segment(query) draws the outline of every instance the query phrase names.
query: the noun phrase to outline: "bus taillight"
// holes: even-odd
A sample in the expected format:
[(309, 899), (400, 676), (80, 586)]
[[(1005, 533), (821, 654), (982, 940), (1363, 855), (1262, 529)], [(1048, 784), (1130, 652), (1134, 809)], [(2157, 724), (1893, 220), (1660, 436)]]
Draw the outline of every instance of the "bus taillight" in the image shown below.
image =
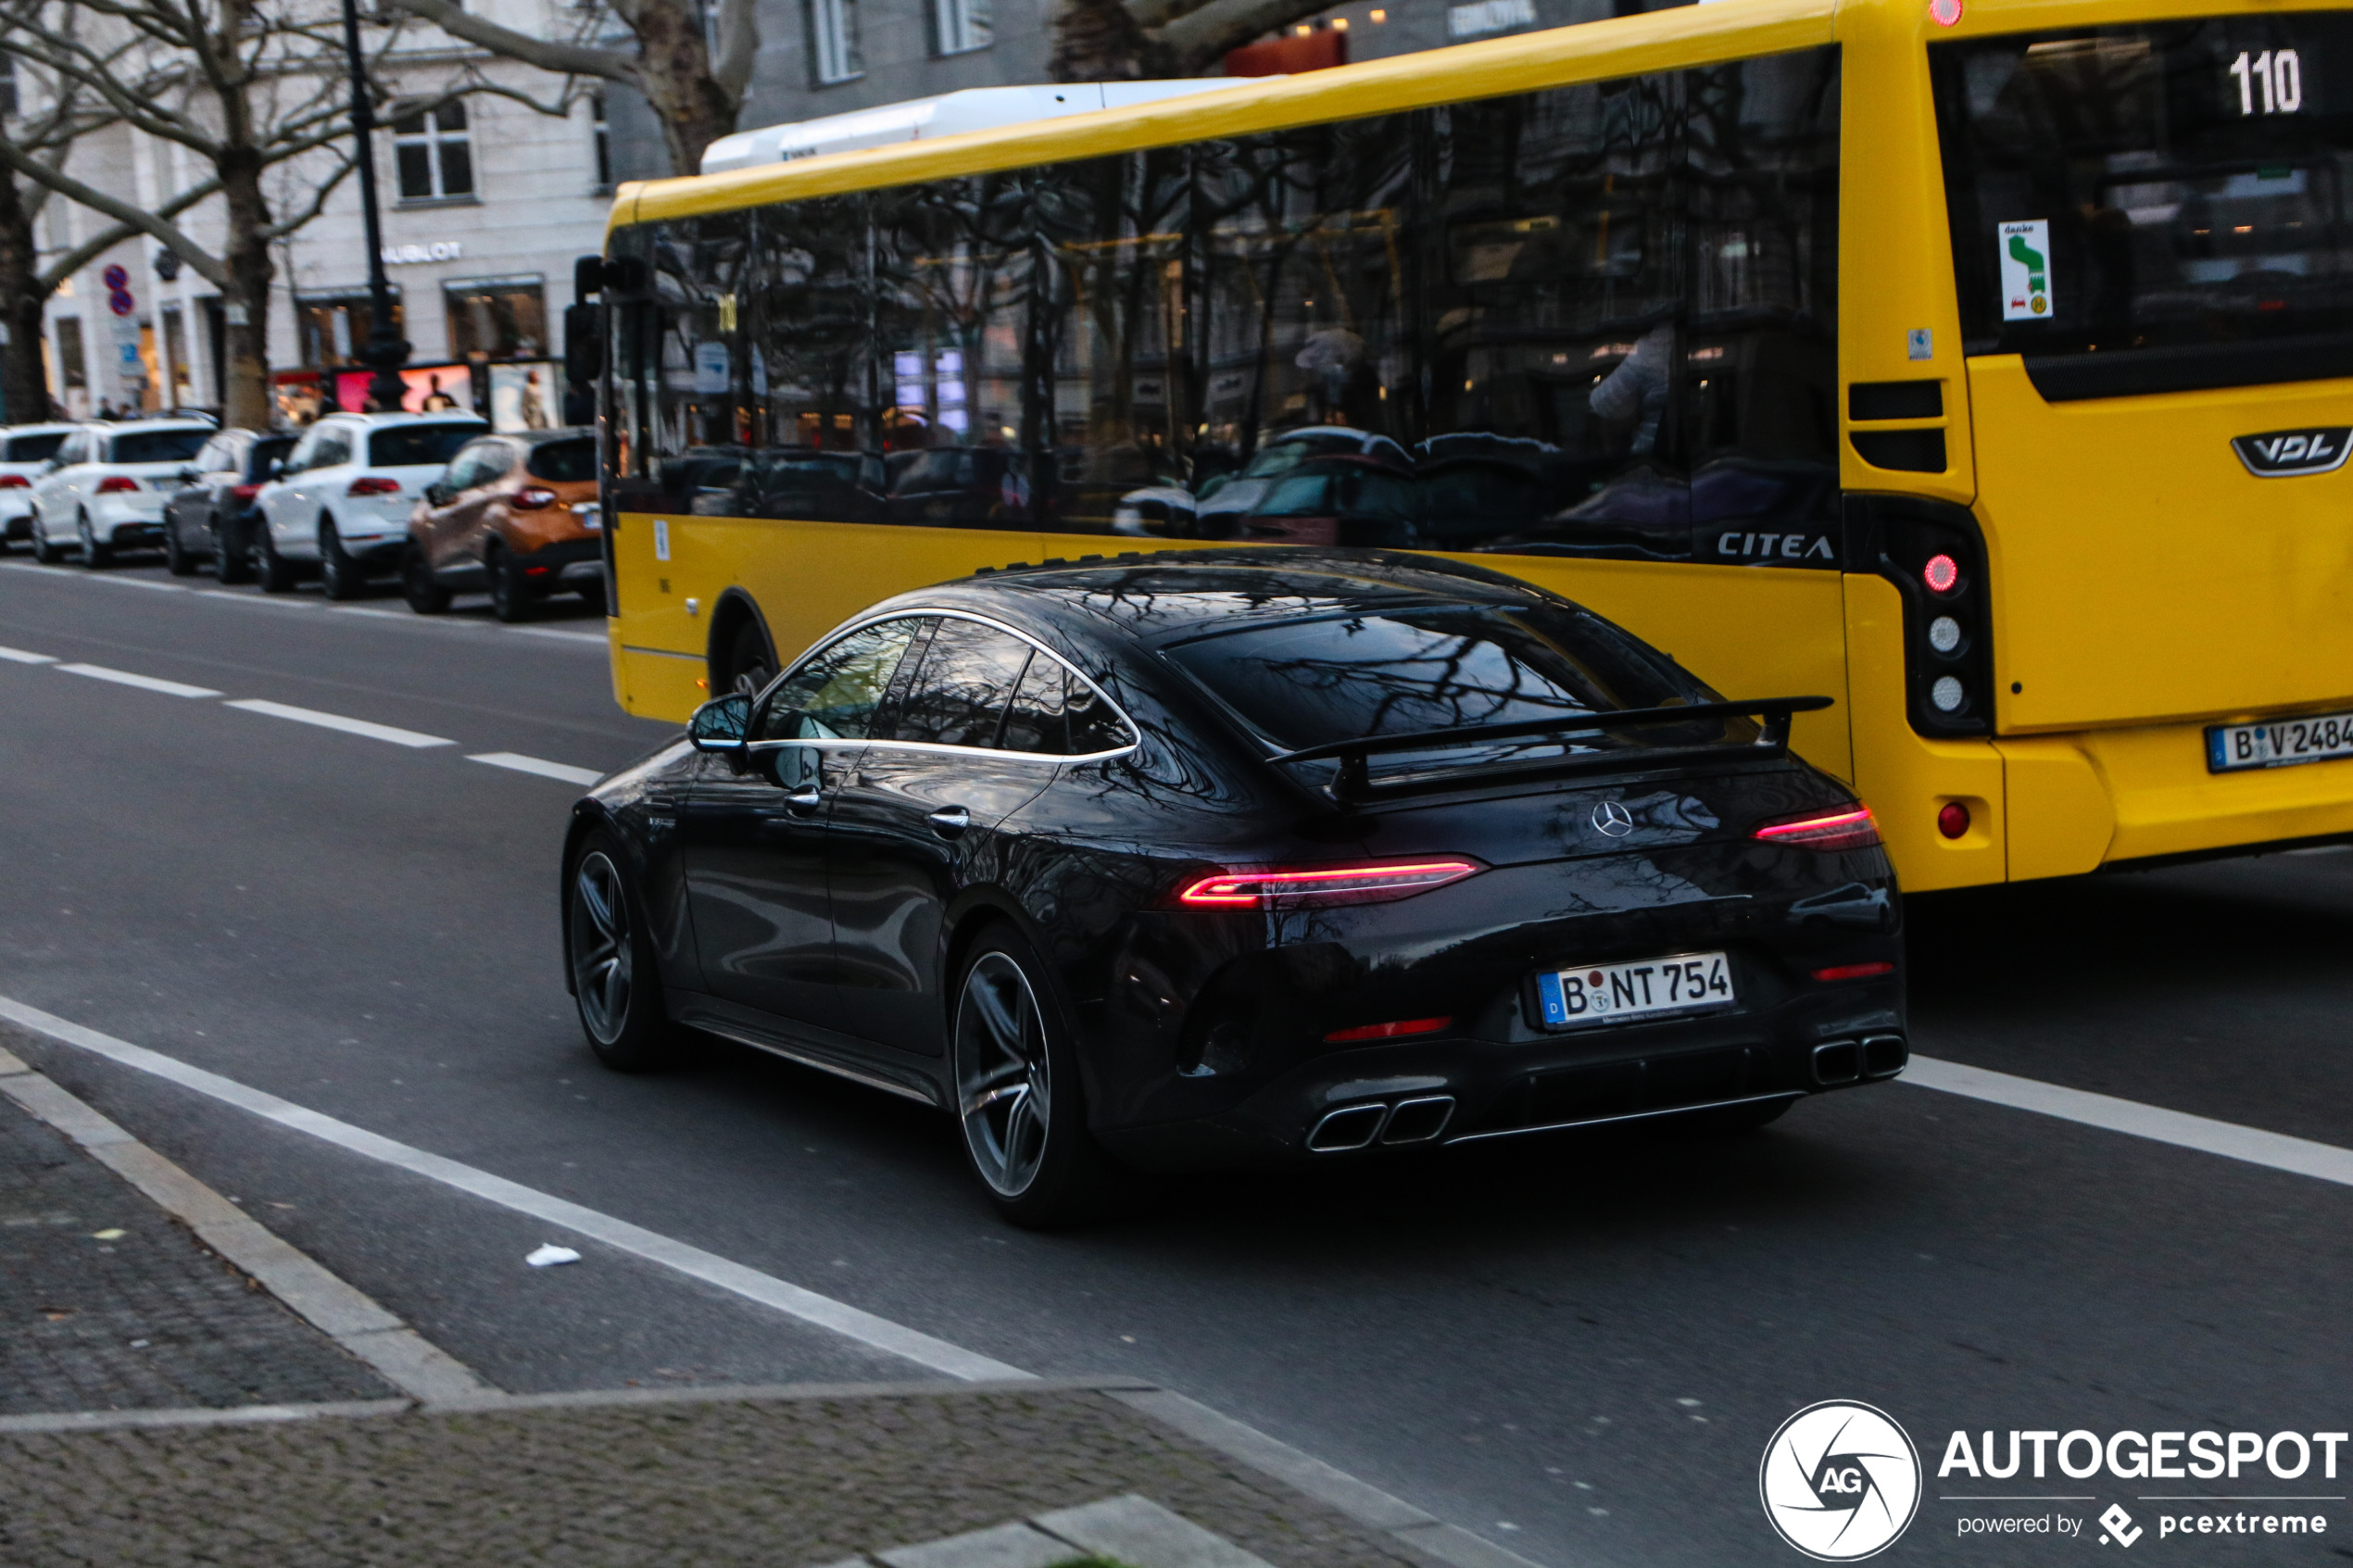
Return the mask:
[(1958, 565), (1950, 555), (1940, 553), (1929, 558), (1922, 570), (1922, 580), (1931, 590), (1939, 595), (1950, 594), (1958, 583), (1960, 573)]

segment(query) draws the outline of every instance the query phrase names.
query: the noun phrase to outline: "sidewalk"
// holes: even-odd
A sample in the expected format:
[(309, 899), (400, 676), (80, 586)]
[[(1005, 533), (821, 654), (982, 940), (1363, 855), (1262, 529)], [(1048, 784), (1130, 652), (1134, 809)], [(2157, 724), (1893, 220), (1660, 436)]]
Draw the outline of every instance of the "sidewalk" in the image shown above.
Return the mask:
[(527, 1564), (798, 1568), (1038, 1568), (1079, 1562), (1135, 1568), (1529, 1568), (1525, 1562), (1176, 1395), (1126, 1379), (623, 1391), (517, 1397), (496, 1390), (79, 1100), (0, 1049), (0, 1562), (17, 1566)]

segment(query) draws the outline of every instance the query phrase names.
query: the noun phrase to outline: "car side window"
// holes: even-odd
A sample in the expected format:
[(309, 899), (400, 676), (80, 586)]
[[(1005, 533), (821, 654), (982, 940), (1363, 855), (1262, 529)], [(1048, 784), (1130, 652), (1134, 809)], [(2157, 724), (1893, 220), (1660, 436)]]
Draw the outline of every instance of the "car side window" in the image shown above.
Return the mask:
[(753, 741), (862, 739), (870, 735), (900, 663), (923, 624), (919, 618), (908, 617), (875, 622), (849, 633), (804, 662), (774, 693), (754, 724)]
[(469, 483), (472, 485), (484, 485), (493, 483), (506, 477), (514, 466), (515, 453), (512, 444), (503, 441), (484, 442), (474, 448), (476, 471)]
[(481, 460), (484, 449), (481, 445), (471, 445), (460, 449), (451, 459), (440, 482), (445, 491), (453, 497), (480, 483)]
[(1001, 721), (1033, 652), (1028, 644), (995, 628), (959, 619), (941, 620), (899, 710), (891, 739), (978, 747), (996, 747)]
[(199, 473), (215, 471), (225, 465), (224, 451), (225, 438), (216, 437), (204, 445), (191, 461), (190, 467)]
[(1041, 654), (1033, 658), (1008, 708), (1000, 743), (1000, 748), (1057, 756), (1085, 756), (1118, 749), (1133, 743), (1134, 737), (1108, 702), (1093, 687), (1057, 660)]
[(292, 477), (309, 467), (322, 433), (315, 428), (300, 438), (283, 462), (282, 476)]
[(347, 463), (350, 459), (352, 449), (349, 436), (343, 431), (331, 429), (322, 432), (308, 466), (313, 468), (329, 468)]

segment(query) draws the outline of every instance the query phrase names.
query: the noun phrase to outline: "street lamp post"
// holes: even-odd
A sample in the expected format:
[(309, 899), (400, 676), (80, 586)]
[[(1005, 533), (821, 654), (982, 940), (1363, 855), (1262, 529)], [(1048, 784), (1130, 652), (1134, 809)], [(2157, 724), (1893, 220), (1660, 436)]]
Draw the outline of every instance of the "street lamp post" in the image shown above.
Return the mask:
[(406, 389), (398, 371), (408, 359), (410, 347), (395, 325), (392, 294), (384, 265), (382, 234), (372, 151), (375, 122), (361, 48), (357, 0), (342, 0), (344, 30), (352, 99), (351, 116), (368, 258), (371, 323), (367, 340), (356, 357), (374, 372), (370, 383), (370, 398), (381, 411), (399, 410)]

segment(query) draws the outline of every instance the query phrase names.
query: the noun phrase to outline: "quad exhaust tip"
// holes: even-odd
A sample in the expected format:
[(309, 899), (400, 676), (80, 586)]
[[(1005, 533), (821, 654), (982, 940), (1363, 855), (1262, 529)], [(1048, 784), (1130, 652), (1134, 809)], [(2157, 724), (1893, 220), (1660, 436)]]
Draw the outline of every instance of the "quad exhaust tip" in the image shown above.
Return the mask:
[(1813, 1048), (1813, 1075), (1818, 1085), (1824, 1087), (1841, 1086), (1865, 1081), (1889, 1078), (1900, 1073), (1908, 1062), (1908, 1047), (1903, 1036), (1879, 1034), (1856, 1040), (1831, 1041)]
[(1456, 1102), (1452, 1096), (1414, 1097), (1392, 1104), (1379, 1102), (1353, 1105), (1328, 1111), (1315, 1123), (1306, 1137), (1306, 1147), (1312, 1153), (1357, 1151), (1378, 1143), (1387, 1147), (1429, 1143), (1438, 1138), (1449, 1122)]

